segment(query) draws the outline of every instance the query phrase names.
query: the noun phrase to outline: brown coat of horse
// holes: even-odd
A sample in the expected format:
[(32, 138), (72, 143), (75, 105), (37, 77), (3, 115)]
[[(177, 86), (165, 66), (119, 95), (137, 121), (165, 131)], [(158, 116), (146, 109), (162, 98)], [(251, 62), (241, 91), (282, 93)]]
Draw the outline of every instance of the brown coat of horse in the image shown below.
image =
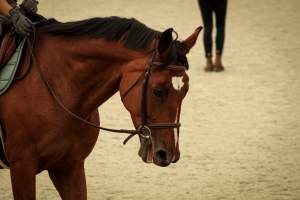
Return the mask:
[[(152, 55), (149, 50), (158, 46), (158, 54), (154, 59), (163, 63), (173, 46), (172, 34), (159, 33), (157, 38), (153, 38), (145, 50), (129, 48), (124, 45), (123, 38), (131, 34), (129, 29), (123, 30), (121, 38), (107, 39), (105, 34), (101, 37), (90, 37), (88, 33), (76, 34), (76, 27), (81, 30), (90, 28), (95, 25), (87, 25), (83, 22), (74, 23), (68, 29), (68, 25), (57, 22), (41, 25), (36, 34), (35, 54), (38, 62), (33, 63), (27, 76), (19, 81), (15, 81), (9, 91), (0, 97), (0, 120), (6, 135), (5, 143), (7, 155), (10, 165), (10, 169), (14, 198), (18, 200), (25, 199), (35, 199), (35, 175), (44, 170), (48, 170), (49, 175), (62, 199), (87, 199), (84, 166), (84, 160), (92, 150), (98, 137), (98, 130), (87, 125), (75, 119), (62, 110), (48, 90), (39, 73), (37, 65), (39, 65), (53, 87), (66, 106), (75, 113), (96, 124), (100, 124), (97, 108), (119, 90), (121, 96), (144, 71)], [(168, 97), (158, 96), (156, 101), (150, 94), (148, 109), (154, 111), (149, 113), (149, 119), (156, 122), (167, 121), (175, 121), (176, 115), (174, 111), (178, 106), (176, 98), (182, 100), (188, 89), (188, 77), (185, 71), (175, 72), (165, 69), (153, 70), (149, 85), (151, 89), (158, 87), (168, 91)], [(164, 150), (171, 157), (165, 158), (168, 166), (179, 151), (175, 149), (174, 140), (174, 130), (158, 130), (153, 133), (154, 148), (151, 153), (155, 156), (162, 156), (154, 153), (157, 149)], [(132, 90), (122, 102), (131, 114), (135, 128), (141, 123), (140, 111), (141, 81)], [(200, 31), (198, 28), (190, 37), (180, 44), (187, 52), (195, 43)], [(183, 76), (184, 87), (179, 91), (172, 89), (171, 76)], [(58, 24), (57, 30), (61, 29), (61, 33), (56, 33), (53, 24)], [(102, 29), (107, 25), (103, 24), (97, 28)], [(161, 165), (157, 160), (156, 164)]]

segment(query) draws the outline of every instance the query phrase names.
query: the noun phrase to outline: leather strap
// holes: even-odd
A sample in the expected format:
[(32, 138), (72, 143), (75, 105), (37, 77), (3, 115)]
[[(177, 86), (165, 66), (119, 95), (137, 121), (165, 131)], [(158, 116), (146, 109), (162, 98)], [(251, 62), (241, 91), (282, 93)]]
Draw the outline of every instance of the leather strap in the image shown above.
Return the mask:
[[(141, 137), (147, 137), (152, 134), (150, 129), (170, 129), (175, 128), (179, 129), (180, 125), (179, 120), (177, 120), (177, 123), (157, 123), (147, 124), (147, 103), (146, 98), (147, 100), (148, 83), (151, 73), (152, 66), (162, 65), (162, 63), (152, 62), (156, 54), (156, 50), (154, 53), (149, 64), (148, 63), (147, 71), (142, 73), (140, 77), (135, 81), (123, 95), (122, 99), (124, 99), (134, 86), (139, 82), (140, 78), (144, 73), (143, 88), (141, 102), (142, 103), (141, 107), (142, 125), (136, 130), (114, 129), (102, 127), (92, 123), (88, 121), (82, 117), (76, 114), (68, 108), (67, 108), (59, 97), (47, 78), (43, 72), (33, 52), (34, 45), (35, 41), (35, 30), (33, 36), (33, 43), (31, 43), (30, 39), (27, 39), (29, 51), (34, 63), (36, 63), (37, 68), (42, 80), (53, 97), (60, 107), (71, 116), (76, 119), (92, 127), (102, 130), (118, 133), (123, 133), (130, 134), (123, 143), (126, 144), (126, 142), (130, 140), (133, 136), (138, 135)], [(185, 67), (181, 66), (174, 66), (170, 68), (185, 70)], [(168, 68), (170, 66), (165, 66)]]

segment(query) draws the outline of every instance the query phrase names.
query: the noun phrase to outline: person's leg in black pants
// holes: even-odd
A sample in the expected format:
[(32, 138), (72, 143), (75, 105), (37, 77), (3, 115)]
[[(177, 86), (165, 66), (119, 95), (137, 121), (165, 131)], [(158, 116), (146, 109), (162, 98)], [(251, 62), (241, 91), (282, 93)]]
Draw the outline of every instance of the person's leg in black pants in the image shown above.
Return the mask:
[(206, 59), (206, 64), (205, 71), (213, 71), (212, 52), (212, 39), (213, 19), (213, 11), (212, 2), (209, 0), (198, 0), (204, 25), (204, 39), (203, 37), (204, 43), (204, 47)]
[[(227, 3), (227, 0), (198, 0), (204, 25), (204, 43), (206, 59), (206, 64), (205, 71), (223, 71), (224, 69), (222, 62), (222, 56), (224, 43), (225, 33), (225, 23)], [(212, 39), (213, 19), (213, 13), (215, 13), (216, 17), (216, 25), (217, 29), (216, 40), (216, 56), (214, 64), (212, 62)]]
[(214, 70), (217, 71), (223, 71), (224, 69), (224, 67), (222, 63), (222, 56), (224, 43), (225, 35), (225, 24), (226, 14), (227, 4), (227, 0), (213, 0), (213, 9), (215, 13), (216, 17), (216, 25), (217, 29), (216, 40), (216, 56), (214, 66)]

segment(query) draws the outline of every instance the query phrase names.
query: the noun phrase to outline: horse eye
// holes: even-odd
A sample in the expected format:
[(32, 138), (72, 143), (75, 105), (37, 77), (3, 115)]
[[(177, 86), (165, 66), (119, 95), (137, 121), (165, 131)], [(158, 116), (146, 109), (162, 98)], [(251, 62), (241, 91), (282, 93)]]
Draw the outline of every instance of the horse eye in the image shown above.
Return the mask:
[(156, 97), (161, 98), (165, 97), (167, 95), (167, 91), (163, 89), (153, 89), (153, 93)]

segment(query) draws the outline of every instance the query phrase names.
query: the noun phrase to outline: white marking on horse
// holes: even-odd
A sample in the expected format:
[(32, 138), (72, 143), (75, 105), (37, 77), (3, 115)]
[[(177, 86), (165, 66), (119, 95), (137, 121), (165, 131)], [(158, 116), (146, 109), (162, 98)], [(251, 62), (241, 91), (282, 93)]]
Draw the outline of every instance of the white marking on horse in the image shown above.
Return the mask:
[(172, 79), (172, 84), (174, 89), (178, 91), (180, 91), (183, 86), (184, 86), (183, 77), (184, 76), (173, 76)]

